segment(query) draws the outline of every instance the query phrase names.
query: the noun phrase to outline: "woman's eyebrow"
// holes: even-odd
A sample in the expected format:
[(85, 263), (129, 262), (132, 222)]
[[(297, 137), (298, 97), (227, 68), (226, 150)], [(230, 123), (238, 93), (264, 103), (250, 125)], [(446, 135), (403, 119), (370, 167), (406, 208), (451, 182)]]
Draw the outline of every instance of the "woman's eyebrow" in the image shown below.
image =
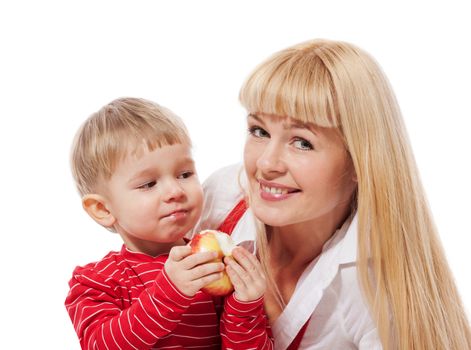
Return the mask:
[(258, 121), (258, 122), (262, 122), (262, 119), (260, 117), (253, 113), (249, 113), (247, 116), (247, 118), (252, 118)]
[(314, 125), (310, 123), (307, 123), (296, 120), (291, 120), (289, 123), (285, 123), (283, 127), (286, 129), (306, 129), (312, 132), (313, 134), (317, 135), (316, 129)]
[[(287, 120), (283, 122), (283, 128), (287, 130), (290, 129), (306, 129), (312, 132), (313, 134), (318, 135), (316, 131), (316, 127), (312, 123), (308, 123), (304, 122), (294, 119), (285, 119)], [(256, 114), (254, 113), (249, 113), (246, 118), (252, 118), (256, 120), (258, 122), (263, 124), (264, 122), (262, 118)]]

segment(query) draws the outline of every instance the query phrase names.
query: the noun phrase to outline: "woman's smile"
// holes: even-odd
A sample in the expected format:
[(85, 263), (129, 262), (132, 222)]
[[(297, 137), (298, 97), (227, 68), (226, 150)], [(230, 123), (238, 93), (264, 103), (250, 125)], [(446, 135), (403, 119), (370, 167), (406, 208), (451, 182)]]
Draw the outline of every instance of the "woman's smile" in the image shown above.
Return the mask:
[(272, 182), (270, 182), (260, 179), (258, 181), (260, 185), (260, 197), (265, 200), (270, 201), (279, 201), (284, 200), (290, 198), (297, 193), (302, 192), (298, 189), (294, 188)]
[(273, 226), (283, 226), (299, 223), (312, 227), (312, 220), (327, 216), (344, 217), (346, 212), (350, 210), (349, 204), (356, 187), (351, 161), (340, 137), (334, 130), (307, 125), (303, 126), (289, 118), (263, 114), (248, 115), (248, 135), (245, 147), (245, 167), (252, 194), (252, 209), (257, 217), (267, 224)]

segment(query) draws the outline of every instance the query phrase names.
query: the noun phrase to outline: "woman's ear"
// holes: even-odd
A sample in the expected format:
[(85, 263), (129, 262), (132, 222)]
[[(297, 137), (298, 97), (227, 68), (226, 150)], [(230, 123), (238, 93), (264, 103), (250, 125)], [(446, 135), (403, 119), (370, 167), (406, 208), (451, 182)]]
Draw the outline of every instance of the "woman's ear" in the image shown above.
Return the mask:
[(101, 195), (97, 194), (88, 194), (82, 197), (82, 205), (84, 209), (88, 214), (91, 218), (101, 225), (108, 228), (112, 228), (116, 220), (116, 219), (109, 210), (107, 206), (106, 198)]

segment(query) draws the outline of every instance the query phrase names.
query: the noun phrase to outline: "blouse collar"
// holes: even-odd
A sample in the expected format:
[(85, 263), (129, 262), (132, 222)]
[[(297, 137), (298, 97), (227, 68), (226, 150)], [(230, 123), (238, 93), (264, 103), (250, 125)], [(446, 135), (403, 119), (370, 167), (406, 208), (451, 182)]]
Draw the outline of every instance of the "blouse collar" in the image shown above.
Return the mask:
[(357, 213), (351, 218), (349, 218), (342, 226), (324, 245), (321, 254), (308, 265), (298, 281), (294, 292), (288, 304), (272, 326), (273, 333), (276, 340), (276, 348), (286, 348), (292, 341), (299, 331), (311, 316), (321, 300), (324, 292), (332, 282), (343, 264), (348, 264), (355, 263), (357, 258)]

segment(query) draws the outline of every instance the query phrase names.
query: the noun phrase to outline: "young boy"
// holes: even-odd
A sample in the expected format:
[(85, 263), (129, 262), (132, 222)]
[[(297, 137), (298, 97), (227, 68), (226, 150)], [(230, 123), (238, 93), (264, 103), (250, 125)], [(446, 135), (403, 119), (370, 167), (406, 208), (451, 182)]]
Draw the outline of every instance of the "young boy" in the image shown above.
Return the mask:
[[(193, 254), (184, 237), (195, 225), (201, 213), (203, 195), (191, 153), (191, 142), (183, 123), (172, 112), (150, 101), (133, 98), (121, 98), (113, 101), (91, 116), (78, 131), (72, 149), (72, 172), (86, 212), (99, 224), (119, 234), (124, 242), (121, 251), (108, 253), (102, 260), (76, 268), (69, 283), (70, 290), (65, 303), (83, 349), (142, 349), (161, 348), (184, 349), (191, 348), (218, 349), (228, 347), (241, 349), (246, 347), (271, 348), (272, 344), (266, 333), (266, 318), (263, 312), (262, 296), (265, 290), (265, 284), (258, 262), (242, 248), (237, 248), (236, 259), (229, 262), (232, 268), (228, 270), (236, 291), (226, 299), (229, 311), (223, 311), (224, 326), (219, 333), (221, 301), (199, 291), (207, 284), (220, 278), (225, 267), (223, 263), (211, 262), (217, 254), (209, 252)], [(239, 330), (244, 330), (247, 341), (241, 342)]]

